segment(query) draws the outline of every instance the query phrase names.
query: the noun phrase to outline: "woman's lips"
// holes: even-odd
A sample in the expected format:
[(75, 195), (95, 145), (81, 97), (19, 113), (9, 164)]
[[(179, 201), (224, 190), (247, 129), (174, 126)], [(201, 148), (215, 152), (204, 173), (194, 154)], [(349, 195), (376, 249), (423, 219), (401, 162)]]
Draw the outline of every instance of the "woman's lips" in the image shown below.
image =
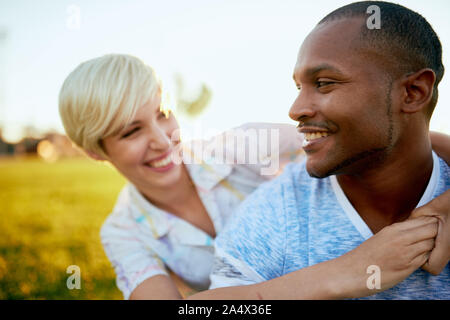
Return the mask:
[(175, 165), (172, 160), (172, 152), (168, 152), (167, 154), (157, 158), (156, 160), (152, 160), (144, 164), (145, 166), (154, 171), (159, 172), (164, 172), (169, 170)]
[(145, 165), (147, 168), (155, 172), (159, 172), (159, 173), (168, 171), (174, 167), (176, 165), (172, 162), (171, 161), (168, 165), (160, 167), (151, 167), (149, 164)]

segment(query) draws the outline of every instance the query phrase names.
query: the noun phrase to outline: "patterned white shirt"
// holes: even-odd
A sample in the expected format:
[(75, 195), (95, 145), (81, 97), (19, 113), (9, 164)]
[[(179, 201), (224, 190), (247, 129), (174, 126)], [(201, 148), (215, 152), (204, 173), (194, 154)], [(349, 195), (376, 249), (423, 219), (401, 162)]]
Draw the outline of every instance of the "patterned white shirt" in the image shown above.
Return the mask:
[[(145, 280), (156, 275), (168, 275), (167, 269), (171, 270), (197, 291), (207, 289), (210, 283), (209, 279), (214, 257), (214, 240), (207, 233), (175, 215), (160, 209), (148, 201), (133, 184), (127, 183), (120, 193), (115, 207), (104, 223), (100, 233), (104, 249), (116, 272), (118, 288), (123, 292), (124, 298), (128, 299), (132, 291)], [(217, 235), (221, 232), (235, 209), (245, 197), (251, 193), (262, 183), (277, 175), (261, 175), (261, 168), (266, 166), (259, 164), (218, 163), (213, 156), (197, 164), (184, 163), (212, 221)], [(301, 150), (302, 138), (292, 125), (254, 123), (243, 125), (241, 129), (255, 128), (259, 130), (279, 129), (279, 159), (280, 167), (290, 161), (299, 161), (304, 157)], [(201, 142), (202, 147), (207, 145), (210, 141)], [(247, 138), (245, 148), (249, 149), (249, 142)], [(258, 147), (262, 147), (258, 139)]]

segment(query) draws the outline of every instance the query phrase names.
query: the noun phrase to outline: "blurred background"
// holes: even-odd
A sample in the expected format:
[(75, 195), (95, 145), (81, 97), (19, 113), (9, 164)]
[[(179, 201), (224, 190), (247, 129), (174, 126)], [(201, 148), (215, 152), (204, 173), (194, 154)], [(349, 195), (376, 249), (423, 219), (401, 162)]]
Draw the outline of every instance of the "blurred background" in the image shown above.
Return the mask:
[[(270, 122), (293, 123), (287, 113), (298, 92), (291, 76), (301, 42), (318, 21), (334, 9), (354, 1), (234, 0), (147, 1), (65, 0), (0, 0), (0, 299), (121, 299), (122, 295), (115, 286), (115, 275), (100, 245), (99, 228), (114, 205), (115, 198), (126, 181), (109, 166), (86, 159), (65, 136), (58, 114), (58, 92), (65, 78), (80, 62), (108, 53), (125, 53), (137, 56), (153, 67), (162, 79), (164, 86), (171, 94), (184, 139), (205, 138), (246, 122)], [(444, 65), (449, 67), (450, 27), (450, 3), (445, 0), (403, 0), (398, 2), (422, 14), (431, 24), (440, 37), (444, 52)], [(431, 130), (450, 133), (450, 82), (445, 75), (440, 85), (440, 97), (431, 122)], [(66, 268), (75, 264), (81, 269), (81, 289), (68, 290)]]

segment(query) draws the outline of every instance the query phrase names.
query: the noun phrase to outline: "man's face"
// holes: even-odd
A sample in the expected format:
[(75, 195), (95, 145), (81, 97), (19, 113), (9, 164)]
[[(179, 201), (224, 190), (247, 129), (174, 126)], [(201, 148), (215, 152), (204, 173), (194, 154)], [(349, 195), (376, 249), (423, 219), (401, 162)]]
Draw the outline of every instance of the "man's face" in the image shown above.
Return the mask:
[(290, 117), (299, 122), (299, 130), (305, 134), (304, 149), (307, 155), (306, 167), (309, 175), (320, 178), (335, 174), (357, 174), (380, 159), (384, 159), (392, 144), (392, 134), (393, 126), (390, 93), (392, 85), (385, 73), (367, 56), (354, 49), (361, 45), (358, 39), (361, 28), (364, 22), (362, 19), (344, 19), (338, 21), (330, 22), (317, 26), (309, 35), (301, 46), (294, 72), (294, 77), (299, 93), (289, 112)]

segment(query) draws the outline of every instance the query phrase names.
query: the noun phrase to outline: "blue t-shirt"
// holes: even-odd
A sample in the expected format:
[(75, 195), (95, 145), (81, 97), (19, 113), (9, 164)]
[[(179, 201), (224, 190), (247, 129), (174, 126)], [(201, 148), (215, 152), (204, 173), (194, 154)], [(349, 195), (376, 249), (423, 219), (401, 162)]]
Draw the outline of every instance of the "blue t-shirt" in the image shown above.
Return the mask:
[[(373, 235), (370, 229), (352, 206), (337, 182), (336, 176), (331, 176), (323, 179), (311, 178), (306, 171), (305, 163), (295, 163), (287, 166), (280, 177), (264, 184), (244, 201), (224, 230), (220, 233), (215, 242), (216, 250), (215, 264), (211, 276), (211, 288), (255, 283), (275, 278), (294, 271), (328, 260), (336, 258), (352, 250)], [(433, 276), (420, 268), (406, 279), (388, 290), (366, 297), (370, 299), (450, 299), (450, 264), (447, 265), (439, 276)], [(433, 171), (427, 187), (418, 206), (422, 206), (450, 188), (450, 167), (433, 153)]]

